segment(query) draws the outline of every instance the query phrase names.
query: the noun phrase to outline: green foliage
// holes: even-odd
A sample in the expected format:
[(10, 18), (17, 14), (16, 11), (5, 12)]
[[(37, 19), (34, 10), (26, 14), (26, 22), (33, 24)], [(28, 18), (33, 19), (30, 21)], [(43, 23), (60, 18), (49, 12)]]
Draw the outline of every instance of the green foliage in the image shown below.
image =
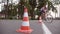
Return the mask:
[[(36, 1), (37, 0), (20, 0), (19, 4), (15, 5), (12, 4), (12, 7), (15, 9), (9, 10), (11, 9), (8, 10), (9, 12), (6, 11), (6, 13), (7, 13), (11, 16), (16, 16), (17, 13), (20, 15), (22, 16), (23, 15), (24, 7), (25, 5), (28, 9), (28, 11), (32, 18), (33, 17), (34, 17), (35, 12), (37, 14), (38, 14), (39, 9), (45, 5), (47, 4), (48, 6), (48, 11), (52, 8), (53, 13), (54, 12), (57, 12), (56, 8), (53, 6), (52, 2), (51, 2), (48, 0), (38, 0), (38, 4), (39, 3), (37, 7), (37, 10), (35, 11), (33, 10), (35, 9), (37, 4)], [(17, 7), (19, 11), (17, 12)], [(8, 7), (11, 8), (11, 5)]]
[[(28, 14), (30, 14), (31, 17), (31, 19), (34, 19), (36, 13), (38, 15), (39, 14), (39, 9), (45, 5), (48, 5), (48, 12), (52, 8), (52, 10), (53, 12), (57, 12), (56, 8), (53, 6), (52, 2), (50, 2), (49, 0), (38, 0), (38, 2), (39, 3), (36, 11), (33, 10), (36, 8), (36, 5), (37, 5), (36, 0), (29, 0), (25, 2), (24, 0), (21, 0), (21, 6), (26, 6), (28, 9), (29, 12)], [(21, 10), (23, 10), (21, 9)], [(22, 11), (21, 12), (22, 12)]]
[(57, 9), (53, 6), (52, 2), (48, 1), (48, 9), (49, 11), (52, 7), (52, 11), (57, 13)]
[(37, 5), (36, 0), (29, 0), (29, 3), (30, 5), (35, 7)]

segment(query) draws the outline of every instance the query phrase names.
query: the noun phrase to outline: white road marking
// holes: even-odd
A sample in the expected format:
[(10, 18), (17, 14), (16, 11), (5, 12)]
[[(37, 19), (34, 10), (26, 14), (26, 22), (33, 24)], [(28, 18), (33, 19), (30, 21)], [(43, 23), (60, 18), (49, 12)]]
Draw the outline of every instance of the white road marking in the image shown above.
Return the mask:
[(52, 34), (52, 33), (47, 27), (44, 23), (42, 23), (42, 27), (44, 32), (43, 34)]

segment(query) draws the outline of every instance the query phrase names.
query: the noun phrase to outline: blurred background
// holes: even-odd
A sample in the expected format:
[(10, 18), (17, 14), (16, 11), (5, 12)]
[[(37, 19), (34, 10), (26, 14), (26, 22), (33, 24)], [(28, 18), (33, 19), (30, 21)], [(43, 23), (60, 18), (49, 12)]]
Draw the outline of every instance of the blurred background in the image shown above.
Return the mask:
[(58, 18), (59, 20), (60, 16), (60, 0), (0, 0), (0, 19), (22, 19), (23, 17), (24, 7), (25, 5), (28, 9), (29, 20), (30, 19), (34, 20), (32, 19), (38, 19), (38, 18), (39, 14), (38, 16), (39, 13), (39, 9), (44, 5), (46, 5), (48, 9), (48, 10), (51, 14), (53, 17), (54, 18)]

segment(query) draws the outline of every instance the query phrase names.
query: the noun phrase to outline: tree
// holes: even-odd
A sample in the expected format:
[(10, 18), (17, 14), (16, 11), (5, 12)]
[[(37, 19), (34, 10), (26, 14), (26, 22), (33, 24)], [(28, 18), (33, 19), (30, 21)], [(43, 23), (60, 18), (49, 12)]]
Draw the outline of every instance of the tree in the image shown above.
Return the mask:
[(29, 3), (31, 7), (30, 13), (31, 17), (31, 19), (35, 19), (33, 18), (35, 17), (34, 10), (36, 6), (37, 5), (36, 0), (30, 0)]
[[(50, 2), (49, 0), (38, 0), (38, 4), (37, 3), (36, 0), (20, 0), (20, 3), (19, 4), (22, 4), (20, 5), (21, 6), (20, 8), (23, 8), (23, 6), (26, 6), (28, 8), (29, 13), (31, 15), (32, 18), (31, 19), (34, 19), (35, 16), (34, 9), (37, 8), (37, 10), (44, 6), (44, 5), (46, 5), (46, 4), (48, 5), (48, 10), (50, 10), (52, 8), (52, 11), (58, 12), (57, 11), (56, 8), (53, 6), (52, 2)], [(23, 9), (22, 9), (22, 13), (23, 13)], [(38, 11), (35, 11), (38, 12)], [(37, 5), (38, 5), (38, 6)], [(36, 7), (37, 6), (37, 7)]]
[(48, 0), (38, 0), (38, 4), (36, 2), (36, 0), (30, 0), (29, 3), (32, 8), (32, 11), (30, 11), (31, 13), (31, 17), (34, 18), (34, 10), (36, 7), (37, 4), (38, 6), (37, 5), (37, 10), (44, 6), (44, 5), (48, 5), (48, 9), (49, 11), (52, 7), (52, 11), (53, 11), (57, 12), (56, 8), (53, 6), (52, 2), (51, 2)]

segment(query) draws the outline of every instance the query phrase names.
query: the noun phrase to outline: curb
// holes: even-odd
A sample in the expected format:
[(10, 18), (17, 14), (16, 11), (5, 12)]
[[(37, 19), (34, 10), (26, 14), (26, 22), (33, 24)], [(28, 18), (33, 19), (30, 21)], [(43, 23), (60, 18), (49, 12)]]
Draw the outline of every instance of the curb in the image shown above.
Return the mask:
[(55, 20), (60, 20), (60, 18), (52, 18)]

